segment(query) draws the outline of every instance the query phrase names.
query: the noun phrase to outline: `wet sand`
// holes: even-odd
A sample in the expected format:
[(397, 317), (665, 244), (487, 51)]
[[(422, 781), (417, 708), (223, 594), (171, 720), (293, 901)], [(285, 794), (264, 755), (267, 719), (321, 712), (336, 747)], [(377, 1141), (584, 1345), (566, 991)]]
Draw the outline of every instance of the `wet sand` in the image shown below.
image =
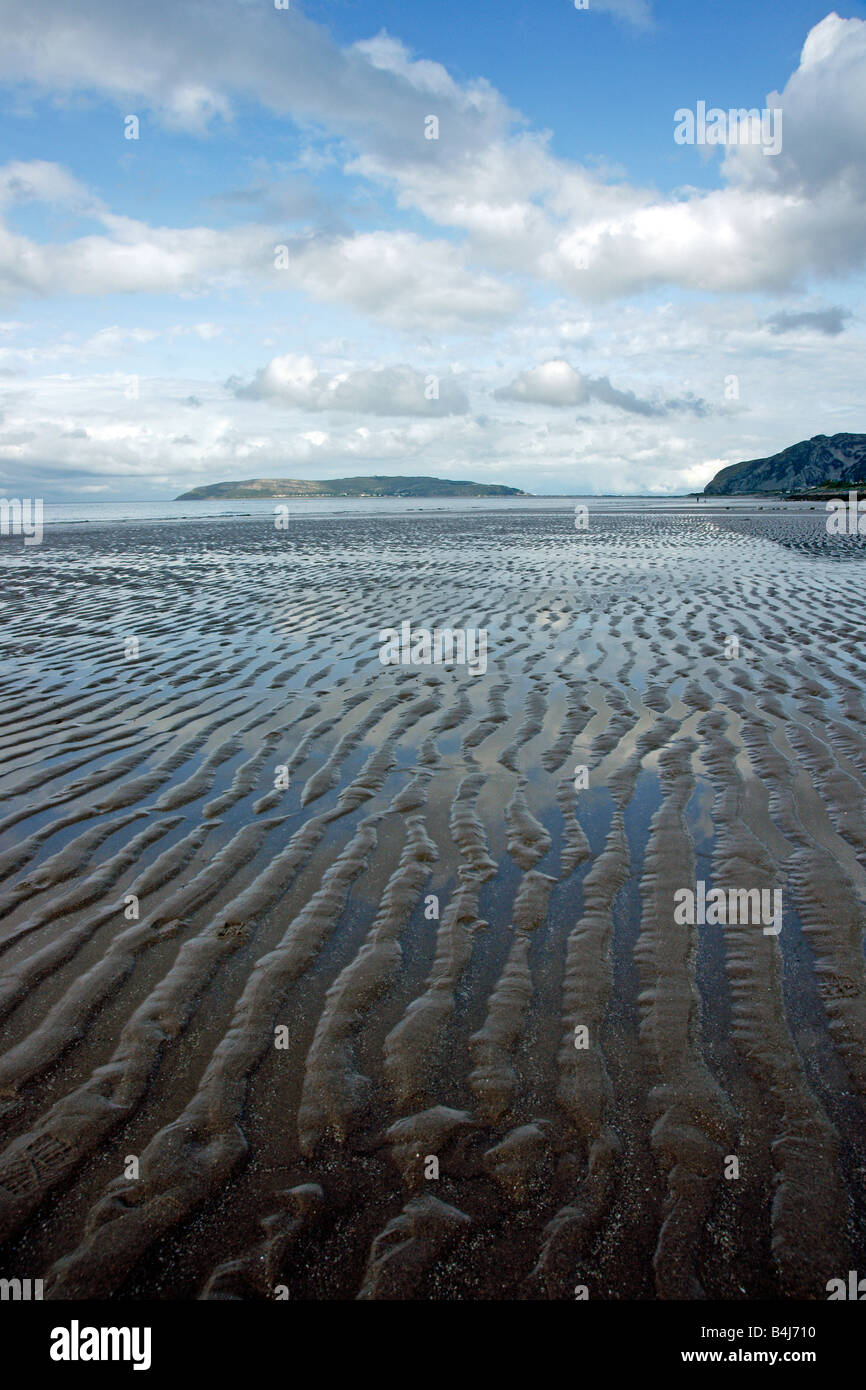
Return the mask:
[[(822, 512), (601, 514), (579, 533), (566, 503), (556, 511), (294, 519), (284, 533), (258, 518), (50, 529), (40, 547), (0, 542), (3, 626), (0, 852), (0, 1272), (45, 1280), (46, 1298), (573, 1299), (581, 1286), (591, 1299), (826, 1298), (826, 1281), (866, 1267), (866, 800), (865, 537), (827, 537)], [(380, 665), (380, 631), (413, 624), (488, 631), (488, 669)], [(677, 924), (673, 894), (697, 883), (783, 891), (784, 926)]]

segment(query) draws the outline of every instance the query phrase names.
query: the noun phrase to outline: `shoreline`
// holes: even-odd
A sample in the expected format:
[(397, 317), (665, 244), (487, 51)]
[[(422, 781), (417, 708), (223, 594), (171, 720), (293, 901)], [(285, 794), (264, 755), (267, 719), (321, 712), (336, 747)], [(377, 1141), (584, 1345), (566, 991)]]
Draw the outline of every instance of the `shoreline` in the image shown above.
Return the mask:
[[(367, 520), (383, 516), (526, 515), (567, 512), (575, 503), (583, 503), (596, 517), (628, 514), (711, 515), (727, 512), (750, 515), (817, 510), (824, 499), (753, 496), (715, 496), (705, 499), (703, 495), (647, 496), (613, 494), (579, 495), (575, 494), (512, 498), (438, 499), (397, 498), (379, 499), (292, 499), (287, 521), (302, 519), (328, 522), (336, 518)], [(63, 528), (150, 525), (220, 521), (273, 521), (276, 507), (288, 505), (284, 499), (257, 499), (259, 506), (230, 510), (166, 512), (156, 515), (125, 514), (51, 515), (57, 509), (79, 509), (76, 503), (45, 503), (44, 530), (53, 532)], [(108, 514), (129, 507), (162, 508), (165, 503), (92, 503), (93, 508), (104, 507)], [(16, 536), (0, 533), (0, 544), (16, 541)], [(223, 507), (222, 503), (202, 502), (201, 507)]]

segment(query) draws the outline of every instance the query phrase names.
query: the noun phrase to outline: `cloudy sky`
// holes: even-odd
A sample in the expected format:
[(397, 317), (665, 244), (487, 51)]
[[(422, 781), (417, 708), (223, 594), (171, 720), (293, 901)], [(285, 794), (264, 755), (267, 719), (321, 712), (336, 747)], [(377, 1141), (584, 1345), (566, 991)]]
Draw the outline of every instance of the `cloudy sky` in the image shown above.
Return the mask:
[[(863, 305), (866, 264), (866, 6), (773, 0), (588, 0), (435, 0), (264, 0), (154, 0), (126, 7), (113, 0), (0, 0), (4, 39), (0, 52), (0, 491), (54, 501), (164, 499), (192, 486), (233, 478), (409, 473), (507, 483), (535, 492), (678, 492), (701, 487), (719, 468), (819, 433), (866, 430)], [(706, 107), (782, 109), (782, 151), (768, 157), (758, 143), (677, 144), (674, 112)]]

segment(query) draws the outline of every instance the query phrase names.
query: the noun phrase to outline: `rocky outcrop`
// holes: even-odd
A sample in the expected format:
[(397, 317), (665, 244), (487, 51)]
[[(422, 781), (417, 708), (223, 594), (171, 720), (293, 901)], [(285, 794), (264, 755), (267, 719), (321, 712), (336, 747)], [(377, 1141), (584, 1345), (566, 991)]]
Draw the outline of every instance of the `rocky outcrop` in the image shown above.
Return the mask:
[(745, 461), (722, 469), (704, 489), (706, 495), (721, 495), (788, 492), (819, 487), (829, 482), (852, 486), (866, 479), (866, 434), (839, 433), (833, 436), (819, 435), (790, 447), (771, 457)]

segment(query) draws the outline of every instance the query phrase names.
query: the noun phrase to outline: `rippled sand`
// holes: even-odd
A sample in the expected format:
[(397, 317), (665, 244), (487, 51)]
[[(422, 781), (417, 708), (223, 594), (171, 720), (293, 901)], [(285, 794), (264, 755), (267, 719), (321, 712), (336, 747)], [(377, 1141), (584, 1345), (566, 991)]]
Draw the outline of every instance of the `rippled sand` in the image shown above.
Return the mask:
[[(826, 1298), (826, 1280), (866, 1266), (866, 1017), (862, 936), (866, 913), (865, 537), (827, 537), (821, 512), (602, 516), (578, 533), (565, 503), (561, 512), (294, 519), (286, 533), (252, 519), (53, 530), (39, 548), (0, 543), (3, 605), (0, 892), (0, 1215), (3, 1276), (43, 1277), (50, 1297), (575, 1298), (771, 1297)], [(488, 630), (488, 671), (380, 665), (380, 630), (403, 622)], [(783, 890), (784, 925), (778, 938), (753, 925), (677, 926), (673, 893), (697, 882)]]

